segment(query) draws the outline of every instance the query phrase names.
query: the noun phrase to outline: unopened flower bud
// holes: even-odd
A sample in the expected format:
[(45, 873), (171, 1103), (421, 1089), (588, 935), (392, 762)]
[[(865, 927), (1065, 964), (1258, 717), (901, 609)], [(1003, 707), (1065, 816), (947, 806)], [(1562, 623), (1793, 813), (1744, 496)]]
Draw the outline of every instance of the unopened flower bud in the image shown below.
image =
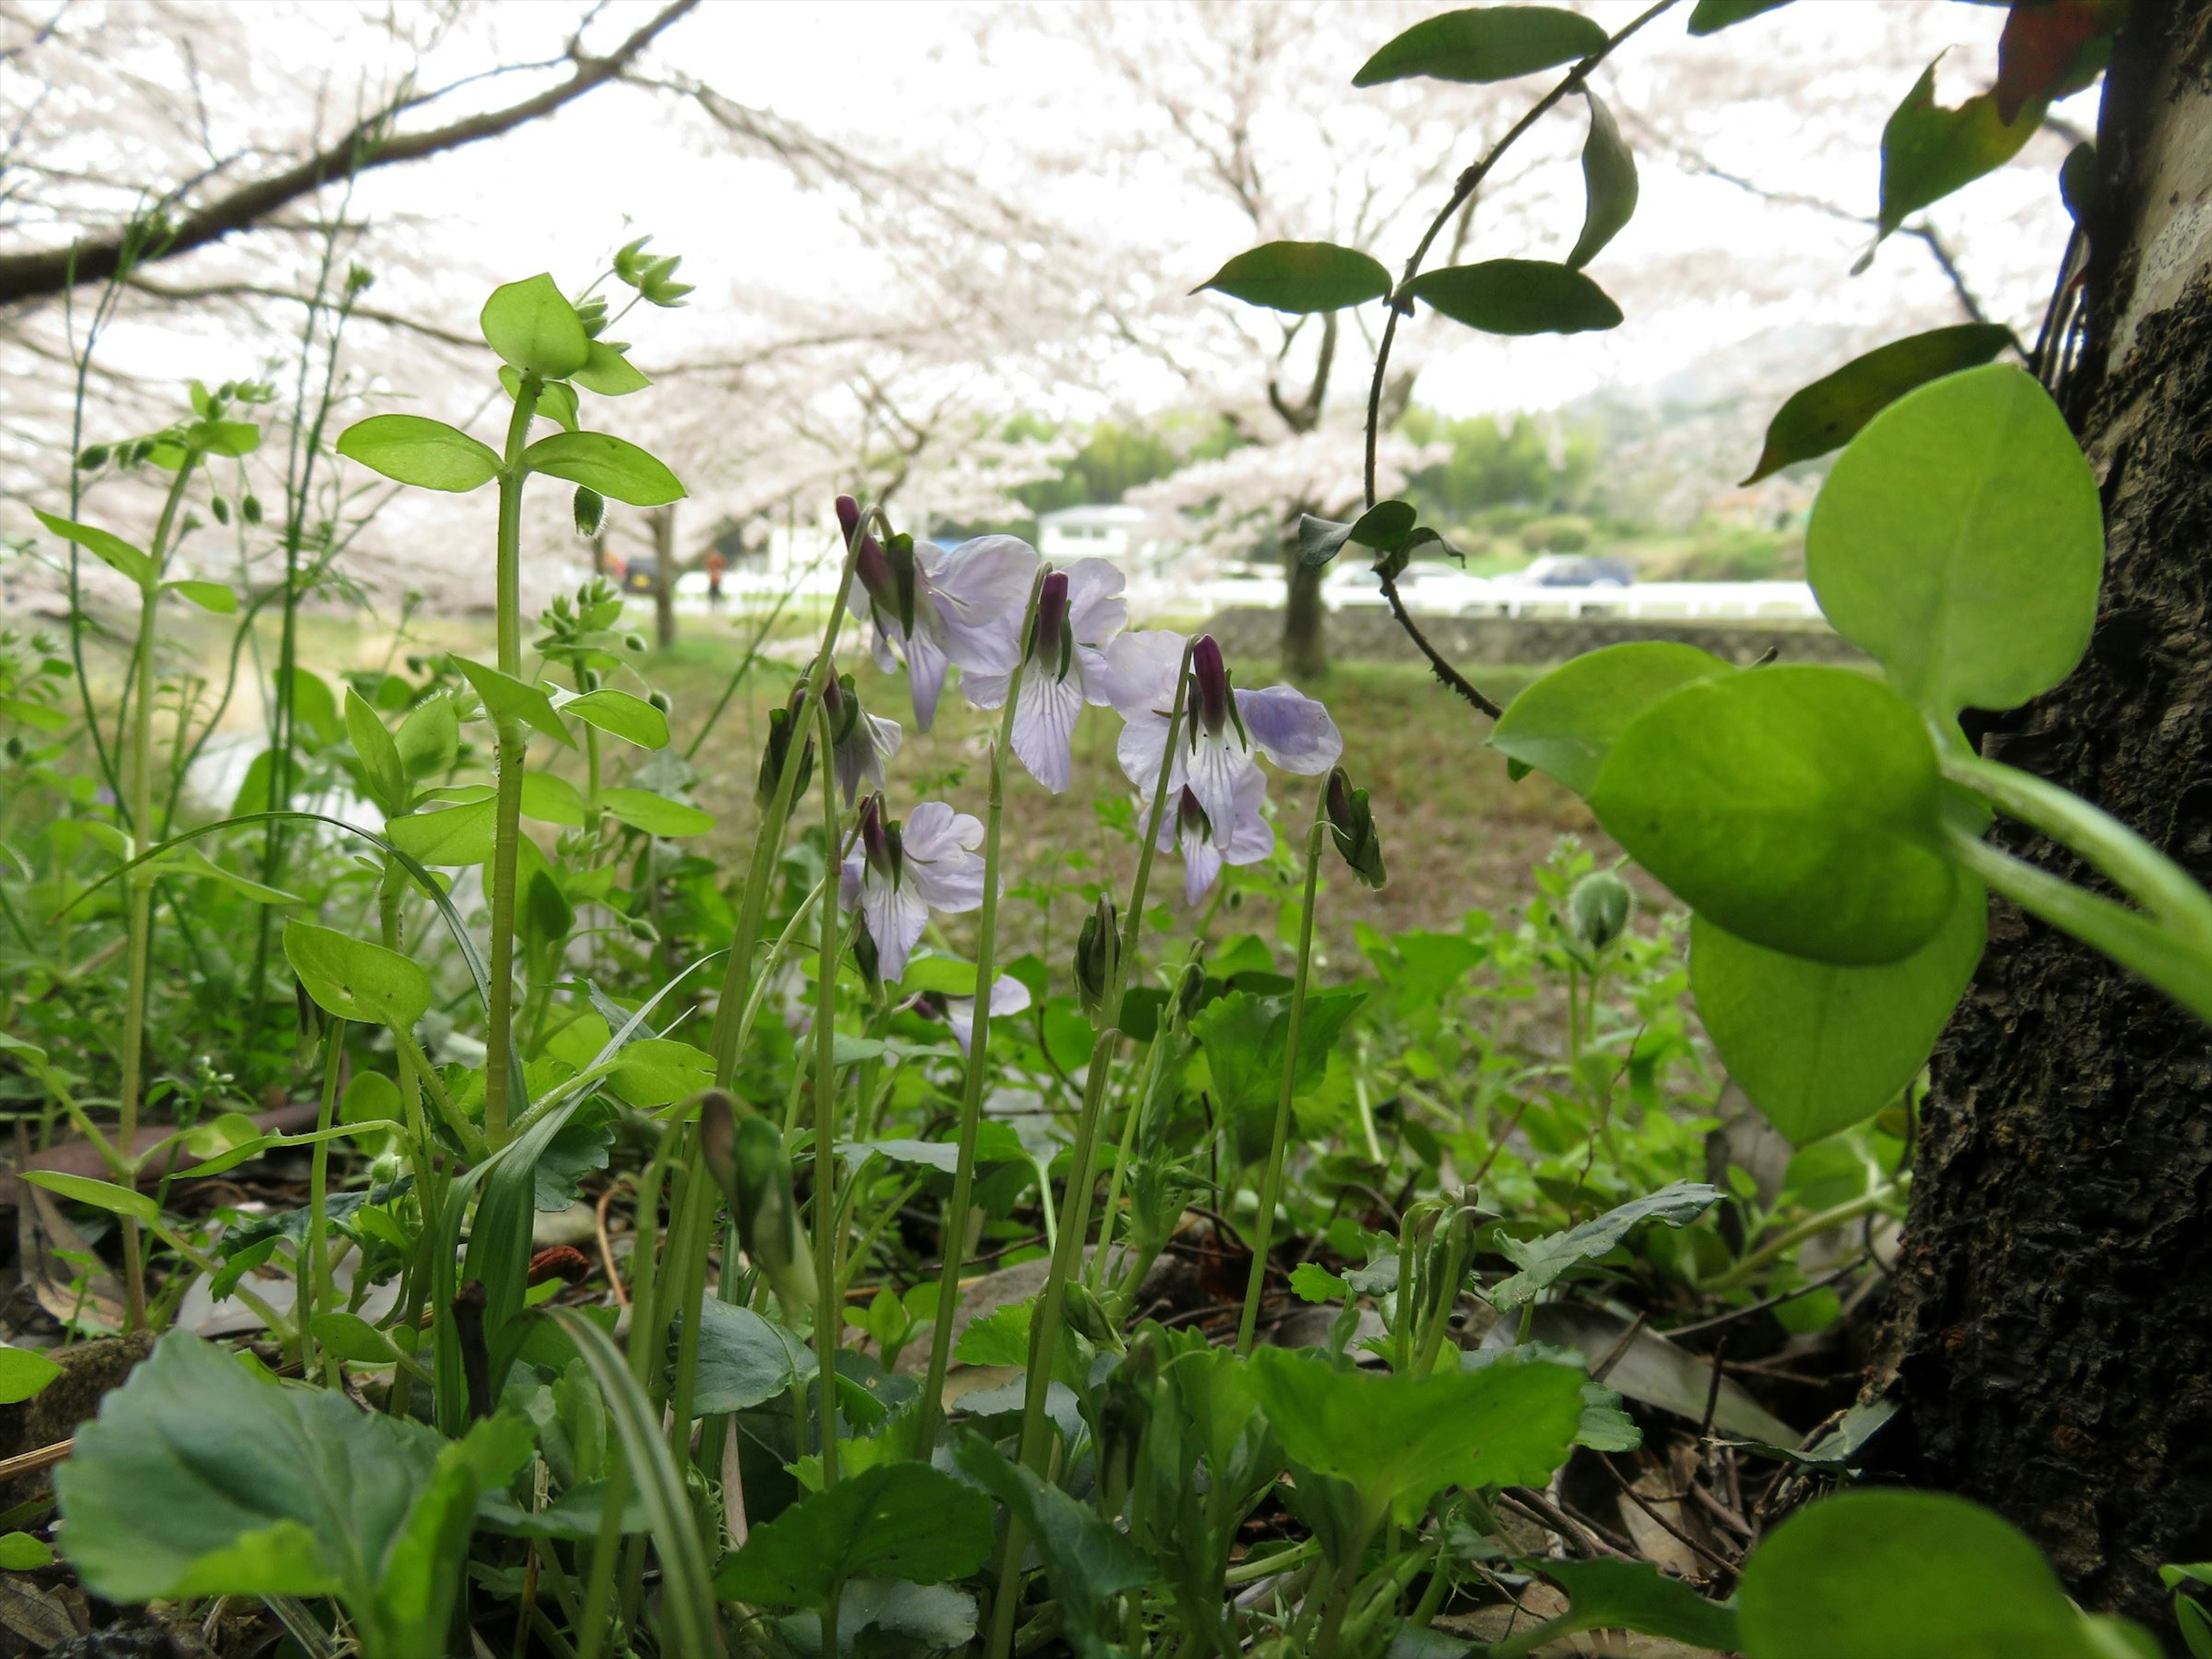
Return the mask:
[(1347, 865), (1370, 888), (1380, 890), (1388, 878), (1366, 790), (1352, 788), (1347, 774), (1340, 767), (1333, 769), (1328, 781), (1325, 808), (1333, 840)]
[(811, 1304), (813, 1291), (811, 1255), (799, 1230), (790, 1165), (781, 1136), (774, 1125), (717, 1088), (701, 1096), (700, 1142), (703, 1162), (725, 1189), (745, 1255), (768, 1278), (788, 1322), (796, 1322)]
[(1102, 895), (1081, 926), (1073, 963), (1079, 998), (1085, 1013), (1097, 1018), (1106, 997), (1109, 988), (1118, 976), (1120, 943), (1118, 913), (1112, 899)]
[(1602, 951), (1625, 931), (1633, 911), (1633, 891), (1618, 874), (1609, 871), (1592, 872), (1577, 883), (1567, 897), (1567, 921), (1571, 933), (1583, 946), (1593, 952)]
[(248, 493), (241, 500), (240, 511), (246, 523), (251, 526), (258, 526), (262, 522), (264, 514), (263, 504), (257, 495)]
[(860, 516), (859, 505), (855, 498), (848, 494), (836, 498), (835, 508), (843, 538), (848, 545), (854, 534), (859, 525)]
[(580, 538), (590, 539), (598, 537), (605, 527), (605, 503), (604, 496), (599, 491), (580, 485), (574, 492), (573, 512), (576, 533)]
[(112, 453), (110, 446), (104, 444), (94, 444), (83, 450), (77, 459), (80, 469), (85, 471), (97, 471), (106, 465)]
[[(774, 799), (799, 727), (803, 706), (805, 681), (795, 684), (787, 707), (769, 711), (769, 730), (757, 787), (756, 802), (764, 808)], [(811, 777), (814, 757), (813, 742), (810, 730), (805, 735), (793, 792), (794, 798), (804, 792)]]

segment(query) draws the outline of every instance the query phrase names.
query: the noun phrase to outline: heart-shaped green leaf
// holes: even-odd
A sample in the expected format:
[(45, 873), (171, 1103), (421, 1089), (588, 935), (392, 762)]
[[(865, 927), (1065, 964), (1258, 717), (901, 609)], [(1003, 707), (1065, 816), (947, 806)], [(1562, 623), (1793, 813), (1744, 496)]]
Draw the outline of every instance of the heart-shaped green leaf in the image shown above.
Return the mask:
[(1683, 685), (1736, 672), (1729, 664), (1697, 647), (1668, 641), (1632, 641), (1579, 655), (1529, 686), (1510, 704), (1490, 736), (1491, 745), (1528, 769), (1546, 772), (1578, 794), (1589, 796), (1605, 757), (1629, 722)]
[(803, 1498), (769, 1522), (755, 1528), (744, 1545), (723, 1560), (714, 1579), (723, 1597), (772, 1606), (821, 1608), (830, 1605), (847, 1580), (861, 1574), (929, 1584), (963, 1576), (981, 1565), (993, 1544), (992, 1505), (980, 1492), (929, 1464), (907, 1462), (880, 1465)]
[(399, 483), (453, 493), (471, 492), (493, 479), (501, 469), (501, 457), (489, 447), (449, 425), (428, 417), (401, 414), (373, 416), (354, 424), (338, 439), (337, 452)]
[(562, 432), (539, 440), (524, 451), (524, 462), (531, 470), (585, 485), (603, 495), (636, 506), (662, 506), (684, 497), (684, 488), (665, 465), (641, 447), (609, 434), (590, 432)]
[(1516, 4), (1465, 9), (1428, 18), (1401, 33), (1376, 52), (1352, 78), (1355, 87), (1365, 87), (1418, 76), (1465, 83), (1504, 81), (1578, 59), (1602, 49), (1607, 39), (1604, 28), (1587, 15), (1554, 7)]
[(1624, 320), (1619, 307), (1587, 276), (1564, 264), (1526, 259), (1503, 258), (1425, 272), (1409, 283), (1407, 292), (1455, 320), (1484, 331), (1516, 336), (1608, 330)]
[(1333, 311), (1377, 299), (1390, 292), (1391, 281), (1387, 269), (1369, 255), (1326, 242), (1274, 241), (1255, 247), (1231, 259), (1195, 292), (1211, 289), (1251, 304), (1295, 314)]
[(544, 273), (495, 289), (479, 315), (483, 338), (506, 363), (524, 373), (534, 373), (549, 380), (564, 380), (586, 366), (592, 343), (577, 313), (550, 276)]
[(1848, 967), (1802, 959), (1744, 942), (1700, 915), (1692, 921), (1692, 986), (1698, 1015), (1725, 1066), (1778, 1130), (1798, 1146), (1848, 1128), (1886, 1109), (1917, 1077), (1980, 959), (1985, 937), (1986, 899), (1980, 882), (1960, 876), (1951, 915), (1926, 945), (1898, 962), (1867, 967)]
[(1923, 945), (1953, 908), (1953, 868), (1939, 848), (1937, 765), (1932, 744), (1915, 710), (1887, 686), (1846, 669), (1783, 665), (1692, 684), (1668, 696), (1628, 724), (1600, 768), (1589, 801), (1608, 833), (1690, 906), (1741, 937), (1777, 951), (1850, 966), (1895, 962)]
[(1879, 412), (1913, 389), (1942, 376), (1990, 362), (2011, 341), (2011, 331), (1998, 324), (1964, 324), (1930, 331), (1881, 346), (1793, 393), (1770, 422), (1759, 462), (1743, 483), (1754, 483), (1788, 465), (1828, 453), (1850, 441)]
[(1639, 188), (1634, 156), (1621, 136), (1611, 112), (1594, 91), (1586, 87), (1582, 90), (1589, 108), (1590, 124), (1581, 160), (1585, 185), (1585, 217), (1581, 233), (1565, 263), (1570, 270), (1580, 270), (1599, 253), (1631, 220), (1638, 200)]
[(295, 919), (287, 922), (283, 940), (285, 957), (310, 996), (321, 1008), (336, 1017), (361, 1023), (411, 1029), (427, 1010), (434, 992), (427, 972), (410, 957), (332, 930)]
[(1808, 576), (1836, 629), (1882, 662), (1895, 684), (1927, 712), (1946, 718), (1965, 706), (2008, 709), (2061, 683), (2085, 651), (2094, 623), (2105, 542), (2096, 482), (2063, 417), (2033, 378), (2008, 365), (1993, 365), (1941, 379), (1901, 398), (1870, 422), (1838, 459), (1816, 502), (1807, 538)]
[(1746, 1565), (1737, 1599), (1742, 1652), (1753, 1659), (2106, 1659), (2136, 1650), (2117, 1639), (2118, 1621), (2094, 1620), (2073, 1607), (2053, 1570), (2031, 1540), (1996, 1515), (1964, 1499), (1932, 1492), (1850, 1491), (1811, 1505), (1787, 1520), (1759, 1546)]

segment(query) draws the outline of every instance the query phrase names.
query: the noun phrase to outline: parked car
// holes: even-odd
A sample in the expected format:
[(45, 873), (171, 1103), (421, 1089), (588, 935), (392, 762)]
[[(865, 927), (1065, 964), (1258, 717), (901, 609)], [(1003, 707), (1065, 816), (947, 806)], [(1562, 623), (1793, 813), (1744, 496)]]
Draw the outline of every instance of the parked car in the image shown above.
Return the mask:
[(1517, 580), (1523, 584), (1543, 586), (1625, 587), (1635, 583), (1635, 568), (1623, 560), (1600, 556), (1575, 554), (1547, 554), (1537, 558), (1518, 574)]
[(657, 591), (659, 578), (658, 558), (653, 556), (641, 556), (629, 558), (623, 575), (621, 586), (627, 593), (649, 596)]

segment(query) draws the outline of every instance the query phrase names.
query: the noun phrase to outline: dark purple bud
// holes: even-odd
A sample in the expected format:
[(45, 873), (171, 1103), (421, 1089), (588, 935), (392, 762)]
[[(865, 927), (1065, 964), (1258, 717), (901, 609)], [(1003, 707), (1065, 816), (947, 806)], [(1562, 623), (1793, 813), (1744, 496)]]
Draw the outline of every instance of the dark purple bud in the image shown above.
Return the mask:
[(1045, 575), (1040, 592), (1032, 657), (1049, 666), (1057, 677), (1064, 678), (1071, 662), (1073, 642), (1069, 621), (1068, 579), (1065, 573), (1054, 570)]
[(1202, 726), (1208, 736), (1218, 736), (1230, 719), (1231, 701), (1229, 675), (1218, 646), (1211, 635), (1200, 635), (1194, 645), (1191, 658), (1195, 706), (1191, 714), (1195, 725)]
[(1182, 789), (1177, 806), (1178, 831), (1181, 836), (1194, 836), (1201, 842), (1212, 840), (1212, 827), (1195, 793), (1186, 785)]
[(860, 838), (867, 867), (896, 884), (900, 878), (902, 864), (902, 840), (899, 824), (884, 820), (881, 793), (872, 793), (862, 802), (860, 811)]
[(849, 495), (841, 495), (836, 499), (836, 510), (844, 539), (849, 544), (861, 516), (856, 499)]

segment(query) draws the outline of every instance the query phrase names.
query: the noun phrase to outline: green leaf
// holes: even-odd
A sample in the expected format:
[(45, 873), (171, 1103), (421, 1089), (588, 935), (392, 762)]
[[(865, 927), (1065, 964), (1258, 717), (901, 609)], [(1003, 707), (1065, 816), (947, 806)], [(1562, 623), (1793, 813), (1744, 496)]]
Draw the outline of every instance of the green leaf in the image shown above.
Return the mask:
[(346, 732), (337, 701), (328, 684), (311, 670), (295, 665), (289, 672), (291, 702), (296, 724), (303, 724), (319, 744), (335, 743)]
[(577, 385), (592, 392), (605, 396), (622, 396), (647, 388), (652, 383), (649, 378), (635, 368), (621, 351), (602, 340), (591, 341), (587, 362), (572, 376)]
[(2002, 120), (1996, 92), (1980, 93), (1954, 109), (1936, 103), (1936, 64), (1931, 64), (1885, 125), (1881, 144), (1881, 167), (1878, 235), (1887, 236), (1912, 213), (1939, 200), (2010, 160), (2041, 125), (2045, 100), (2033, 100), (2009, 125)]
[(585, 368), (590, 359), (591, 343), (581, 321), (550, 274), (542, 274), (495, 289), (481, 311), (480, 325), (484, 339), (504, 362), (524, 374), (535, 374), (549, 380), (565, 380)]
[(203, 420), (193, 422), (184, 430), (183, 441), (186, 448), (202, 453), (235, 459), (252, 453), (258, 447), (261, 435), (259, 427), (250, 422), (216, 420)]
[(185, 872), (216, 880), (254, 902), (271, 904), (300, 903), (299, 896), (262, 884), (215, 862), (196, 845), (179, 848), (175, 855), (179, 867)]
[(1844, 668), (1780, 665), (1693, 684), (1668, 696), (1627, 726), (1601, 765), (1589, 800), (1603, 828), (1680, 899), (1733, 933), (1770, 949), (1850, 966), (1895, 961), (1919, 949), (1952, 911), (1954, 872), (1938, 842), (1938, 770), (1930, 738), (1911, 706), (1884, 685)]
[(1611, 112), (1594, 91), (1585, 86), (1583, 90), (1590, 112), (1590, 125), (1580, 161), (1585, 184), (1585, 218), (1578, 238), (1565, 263), (1568, 269), (1579, 270), (1599, 253), (1631, 220), (1638, 200), (1638, 181), (1633, 155), (1621, 136)]
[(1439, 1488), (1545, 1484), (1568, 1455), (1582, 1417), (1583, 1375), (1578, 1368), (1551, 1364), (1493, 1365), (1477, 1370), (1441, 1370), (1424, 1377), (1335, 1370), (1316, 1359), (1270, 1346), (1253, 1354), (1247, 1380), (1286, 1454), (1297, 1462), (1353, 1485), (1369, 1516), (1378, 1521), (1387, 1509), (1408, 1522)]
[(411, 789), (398, 746), (376, 711), (349, 684), (345, 696), (343, 717), (347, 733), (373, 797), (388, 817), (405, 810)]
[(1789, 0), (1698, 0), (1689, 20), (1688, 33), (1693, 36), (1708, 35), (1787, 3)]
[(1065, 1619), (1064, 1637), (1081, 1659), (1108, 1659), (1120, 1652), (1109, 1624), (1117, 1608), (1114, 1598), (1146, 1584), (1156, 1575), (1152, 1561), (1128, 1537), (1103, 1518), (1096, 1510), (1006, 1457), (981, 1436), (969, 1430), (953, 1453), (959, 1468), (998, 1498), (1023, 1524), (1031, 1542), (1038, 1548)]
[(422, 416), (388, 414), (368, 417), (350, 426), (337, 441), (337, 452), (397, 482), (453, 493), (467, 493), (494, 479), (501, 468), (501, 456), (488, 446), (451, 426)]
[(1737, 672), (1723, 660), (1696, 647), (1667, 641), (1637, 641), (1607, 647), (1577, 657), (1531, 685), (1511, 702), (1490, 736), (1490, 745), (1527, 767), (1545, 772), (1578, 794), (1589, 796), (1605, 758), (1622, 732), (1638, 716), (1682, 686)]
[(666, 716), (651, 703), (626, 692), (604, 688), (571, 698), (560, 706), (562, 713), (576, 716), (588, 724), (641, 747), (653, 750), (665, 749), (671, 738)]
[(34, 517), (52, 534), (86, 549), (142, 589), (149, 588), (158, 579), (158, 570), (152, 558), (143, 551), (106, 531), (33, 509)]
[(664, 505), (682, 499), (686, 491), (665, 464), (638, 447), (605, 433), (576, 432), (554, 434), (531, 445), (524, 453), (523, 461), (531, 470), (582, 484), (614, 499), (642, 507)]
[(507, 675), (495, 667), (456, 656), (452, 660), (477, 692), (496, 723), (525, 723), (568, 747), (576, 746), (544, 688)]
[(1999, 324), (1967, 324), (1940, 328), (1891, 343), (1858, 357), (1791, 395), (1770, 422), (1758, 464), (1742, 484), (1754, 483), (1786, 466), (1826, 453), (1849, 441), (1879, 412), (1916, 387), (1950, 374), (1990, 362), (2011, 342), (2011, 331)]
[(930, 1465), (908, 1462), (878, 1466), (805, 1498), (764, 1524), (756, 1526), (744, 1546), (722, 1561), (714, 1582), (725, 1599), (818, 1610), (831, 1604), (848, 1579), (864, 1575), (927, 1584), (963, 1577), (981, 1566), (993, 1546), (992, 1505), (980, 1492)]
[(386, 1334), (358, 1316), (340, 1310), (316, 1316), (309, 1325), (313, 1340), (331, 1354), (343, 1361), (374, 1364), (395, 1364), (397, 1352)]
[(1573, 1267), (1602, 1257), (1618, 1246), (1638, 1224), (1652, 1219), (1678, 1229), (1698, 1218), (1723, 1196), (1717, 1188), (1703, 1182), (1678, 1181), (1656, 1192), (1629, 1201), (1568, 1230), (1527, 1241), (1500, 1234), (1499, 1248), (1522, 1270), (1492, 1289), (1489, 1299), (1502, 1310), (1526, 1303)]
[(910, 957), (899, 987), (903, 993), (915, 994), (933, 991), (952, 996), (972, 997), (976, 993), (975, 967), (973, 963), (943, 955), (918, 955)]
[(61, 1373), (61, 1368), (44, 1355), (27, 1349), (0, 1344), (0, 1405), (15, 1405), (34, 1397)]
[(2072, 1606), (2051, 1567), (2028, 1538), (1988, 1510), (1959, 1498), (1929, 1492), (1868, 1490), (1842, 1493), (1799, 1511), (1768, 1536), (1747, 1563), (1737, 1598), (1742, 1652), (1753, 1659), (2106, 1659), (2128, 1650), (2099, 1640), (2096, 1626)]
[(428, 698), (407, 714), (395, 736), (395, 744), (410, 783), (447, 774), (453, 765), (458, 752), (459, 723), (451, 696), (441, 693)]
[(634, 1382), (623, 1355), (606, 1334), (580, 1310), (556, 1308), (549, 1315), (571, 1339), (600, 1389), (644, 1508), (664, 1577), (661, 1623), (669, 1652), (716, 1659), (725, 1652), (714, 1604), (715, 1579), (708, 1574), (697, 1524), (661, 1430), (661, 1414)]
[(1736, 1619), (1731, 1608), (1707, 1600), (1679, 1579), (1665, 1577), (1647, 1562), (1619, 1559), (1543, 1562), (1542, 1571), (1565, 1589), (1570, 1599), (1569, 1612), (1542, 1627), (1551, 1641), (1583, 1630), (1625, 1629), (1659, 1636), (1697, 1648), (1733, 1652), (1740, 1645)]
[[(1212, 1097), (1218, 1113), (1233, 1127), (1237, 1155), (1250, 1161), (1266, 1154), (1281, 1089), (1288, 1028), (1289, 998), (1239, 990), (1216, 1000), (1191, 1021), (1191, 1030), (1204, 1048)], [(1302, 1022), (1293, 1087), (1294, 1098), (1312, 1094), (1325, 1079), (1329, 1055), (1349, 1018), (1365, 998), (1360, 988), (1338, 988), (1309, 994)]]
[[(205, 1161), (178, 1173), (183, 1177), (199, 1178), (219, 1174), (276, 1150), (307, 1146), (358, 1134), (365, 1126), (392, 1131), (401, 1127), (397, 1119), (349, 1124), (295, 1135), (264, 1134), (244, 1138), (222, 1147)], [(252, 1120), (240, 1116), (243, 1122), (250, 1126)]]
[(1985, 938), (1986, 898), (1980, 882), (1961, 875), (1950, 915), (1925, 945), (1898, 962), (1869, 967), (1847, 967), (1804, 960), (1743, 942), (1700, 915), (1693, 919), (1691, 952), (1692, 986), (1698, 1012), (1724, 1066), (1768, 1119), (1791, 1143), (1802, 1146), (1872, 1117), (1892, 1103), (1917, 1078), (1980, 959)]
[(28, 1533), (15, 1530), (0, 1536), (0, 1568), (10, 1571), (30, 1571), (50, 1565), (53, 1560), (53, 1553), (50, 1546)]
[(165, 589), (174, 592), (204, 611), (222, 615), (235, 614), (237, 608), (237, 595), (228, 585), (218, 581), (180, 579), (163, 583)]
[[(579, 425), (579, 404), (574, 388), (558, 380), (542, 383), (537, 407), (537, 414), (554, 421), (568, 431), (575, 431)], [(503, 364), (498, 371), (499, 380), (512, 399), (520, 399), (522, 376), (516, 369)]]
[(434, 994), (428, 975), (412, 957), (327, 928), (292, 918), (287, 922), (283, 943), (286, 958), (312, 999), (326, 1012), (343, 1019), (410, 1030), (428, 1009)]
[(587, 810), (582, 796), (574, 785), (556, 775), (544, 772), (529, 772), (525, 775), (521, 792), (520, 811), (523, 816), (539, 822), (550, 823), (573, 828), (583, 827)]
[(1291, 1275), (1290, 1288), (1300, 1299), (1309, 1303), (1322, 1304), (1344, 1300), (1352, 1293), (1348, 1282), (1316, 1263), (1309, 1261), (1298, 1264)]
[(423, 865), (446, 866), (480, 865), (490, 858), (494, 848), (496, 810), (494, 801), (486, 799), (435, 811), (413, 811), (387, 819), (385, 828), (386, 837), (402, 852)]
[(646, 790), (626, 787), (602, 789), (599, 803), (610, 814), (627, 824), (655, 836), (666, 838), (698, 835), (712, 829), (716, 821), (713, 816), (698, 808), (674, 801)]
[(1619, 307), (1587, 276), (1564, 264), (1528, 259), (1504, 258), (1423, 272), (1405, 290), (1455, 320), (1485, 331), (1507, 335), (1568, 333), (1612, 329), (1624, 320)]
[(1024, 1366), (1028, 1361), (1035, 1304), (1033, 1298), (1004, 1305), (973, 1321), (962, 1334), (954, 1356), (961, 1364), (985, 1366)]
[(19, 1178), (64, 1198), (137, 1220), (149, 1226), (160, 1221), (160, 1209), (153, 1197), (123, 1186), (90, 1177), (47, 1170), (25, 1170)]
[(691, 1097), (713, 1083), (714, 1057), (692, 1045), (676, 1039), (647, 1037), (631, 1041), (621, 1049), (609, 1078), (610, 1085), (630, 1105), (649, 1110)]
[(1210, 289), (1252, 305), (1300, 314), (1339, 310), (1389, 295), (1392, 285), (1388, 269), (1369, 255), (1326, 242), (1274, 241), (1260, 246), (1232, 258), (1194, 293)]
[(429, 1478), (386, 1555), (379, 1590), (379, 1620), (384, 1633), (373, 1648), (396, 1655), (439, 1651), (450, 1636), (453, 1613), (482, 1493), (502, 1487), (531, 1457), (533, 1439), (528, 1424), (512, 1413), (502, 1412), (473, 1425), (461, 1442), (441, 1446)]
[(708, 1297), (702, 1307), (694, 1410), (702, 1417), (750, 1410), (778, 1398), (795, 1382), (804, 1383), (817, 1374), (817, 1358), (805, 1340), (748, 1308)]
[(2080, 659), (2094, 628), (2105, 544), (2096, 481), (2061, 414), (2033, 378), (2012, 366), (1995, 365), (1941, 379), (1901, 398), (1868, 424), (1838, 460), (1816, 503), (1807, 536), (1808, 576), (1836, 629), (1882, 662), (1897, 686), (1929, 714), (1947, 718), (1966, 705), (2005, 710), (2060, 684)]
[(1604, 48), (1607, 37), (1602, 27), (1583, 14), (1551, 7), (1518, 4), (1472, 8), (1430, 17), (1398, 35), (1374, 54), (1353, 77), (1353, 86), (1366, 87), (1417, 76), (1467, 83), (1499, 82), (1577, 60)]
[(437, 1527), (452, 1574), (457, 1577), (478, 1486), (501, 1484), (529, 1454), (528, 1436), (513, 1417), (493, 1419), (458, 1446), (412, 1421), (360, 1410), (337, 1391), (281, 1385), (258, 1376), (223, 1351), (185, 1333), (171, 1332), (78, 1434), (73, 1455), (55, 1477), (70, 1563), (95, 1593), (119, 1601), (217, 1595), (338, 1595), (348, 1606), (371, 1654), (437, 1650), (438, 1645), (405, 1647), (407, 1597), (434, 1591), (434, 1568), (410, 1542), (426, 1522), (442, 1522), (456, 1483), (470, 1486), (460, 1524)]

